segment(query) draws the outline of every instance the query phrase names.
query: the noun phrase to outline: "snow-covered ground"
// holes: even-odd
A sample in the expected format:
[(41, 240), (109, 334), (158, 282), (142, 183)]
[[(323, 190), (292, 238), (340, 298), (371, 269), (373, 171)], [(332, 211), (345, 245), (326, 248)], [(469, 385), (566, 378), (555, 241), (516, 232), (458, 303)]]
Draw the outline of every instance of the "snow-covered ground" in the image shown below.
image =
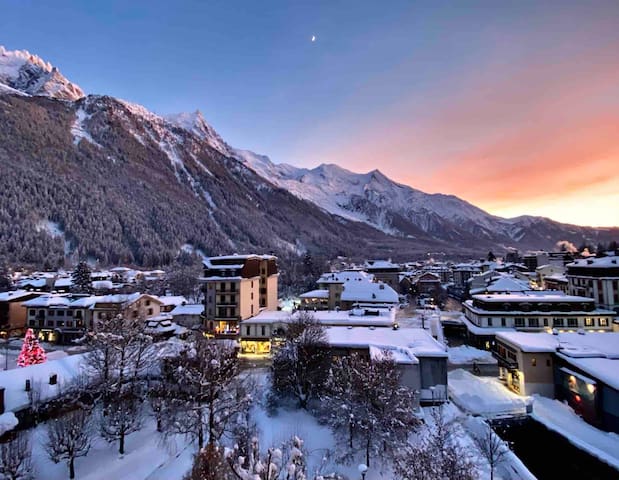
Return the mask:
[(567, 405), (559, 401), (537, 395), (534, 395), (532, 417), (550, 429), (560, 434), (574, 445), (586, 451), (597, 458), (619, 470), (619, 435), (613, 433), (600, 430), (587, 423)]
[(497, 418), (509, 416), (526, 415), (527, 406), (530, 402), (529, 398), (519, 396), (510, 391), (494, 377), (479, 377), (461, 369), (457, 369), (448, 373), (448, 390), (450, 398), (460, 407), (471, 414), (484, 416), (488, 418)]
[(448, 349), (449, 361), (452, 364), (459, 365), (476, 363), (483, 364), (497, 364), (497, 360), (492, 356), (491, 352), (479, 349), (466, 345), (462, 345), (457, 347), (451, 347)]

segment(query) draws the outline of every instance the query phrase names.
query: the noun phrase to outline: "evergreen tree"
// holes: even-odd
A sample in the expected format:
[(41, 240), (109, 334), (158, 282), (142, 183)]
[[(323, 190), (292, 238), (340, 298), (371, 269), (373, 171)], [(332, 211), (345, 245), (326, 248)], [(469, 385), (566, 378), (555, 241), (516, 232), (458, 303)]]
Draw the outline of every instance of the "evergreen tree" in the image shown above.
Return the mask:
[(5, 291), (9, 290), (12, 286), (12, 280), (8, 269), (5, 265), (1, 265), (3, 266), (0, 266), (0, 291)]
[(492, 251), (489, 251), (487, 256), (487, 260), (490, 262), (494, 262), (496, 261), (496, 257), (493, 253)]
[(28, 329), (25, 336), (22, 348), (17, 360), (17, 366), (24, 367), (44, 363), (46, 360), (46, 355), (44, 350), (40, 345), (32, 329)]
[(78, 263), (76, 268), (72, 274), (72, 279), (75, 289), (80, 292), (89, 293), (91, 292), (91, 270), (87, 263), (83, 261)]

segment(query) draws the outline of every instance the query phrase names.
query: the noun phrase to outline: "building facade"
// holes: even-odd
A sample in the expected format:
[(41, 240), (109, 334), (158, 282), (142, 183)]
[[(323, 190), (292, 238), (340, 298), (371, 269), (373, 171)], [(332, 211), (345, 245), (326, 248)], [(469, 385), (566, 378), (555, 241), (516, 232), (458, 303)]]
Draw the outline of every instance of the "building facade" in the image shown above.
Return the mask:
[(204, 275), (202, 279), (205, 297), (204, 304), (204, 313), (207, 331), (222, 337), (234, 337), (238, 335), (241, 322), (256, 315), (262, 310), (277, 310), (278, 302), (278, 276), (277, 257), (269, 255), (231, 255), (204, 259)]
[(567, 271), (566, 275), (568, 283), (568, 290), (571, 295), (578, 295), (590, 297), (594, 299), (598, 307), (615, 311), (615, 315), (619, 315), (619, 256), (612, 256), (608, 257), (581, 259), (567, 264)]
[(508, 330), (538, 332), (556, 330), (560, 332), (576, 332), (576, 330), (610, 332), (613, 328), (613, 311), (597, 308), (593, 299), (585, 297), (566, 295), (556, 292), (537, 291), (512, 294), (494, 294), (476, 295), (463, 303), (464, 320), (471, 343), (481, 348), (488, 350), (493, 347), (495, 333)]

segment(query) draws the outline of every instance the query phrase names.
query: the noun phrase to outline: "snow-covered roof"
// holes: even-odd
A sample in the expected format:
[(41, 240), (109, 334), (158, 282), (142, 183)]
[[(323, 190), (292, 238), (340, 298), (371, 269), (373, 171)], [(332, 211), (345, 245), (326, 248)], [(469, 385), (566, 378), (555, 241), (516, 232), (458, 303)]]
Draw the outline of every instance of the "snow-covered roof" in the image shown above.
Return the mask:
[(568, 303), (589, 303), (593, 302), (593, 299), (587, 297), (567, 295), (565, 293), (557, 291), (526, 291), (528, 292), (516, 293), (492, 294), (473, 295), (472, 298), (476, 300), (480, 300), (484, 302), (495, 302), (499, 303), (514, 302), (533, 302), (537, 303), (546, 302), (555, 303), (553, 302)]
[(445, 347), (435, 340), (430, 333), (423, 329), (415, 328), (400, 329), (398, 330), (367, 327), (328, 327), (326, 331), (329, 344), (334, 347), (355, 348), (364, 348), (385, 349), (397, 353), (396, 360), (400, 359), (406, 363), (418, 363), (418, 357), (436, 357), (447, 358), (447, 353)]
[(560, 333), (556, 335), (544, 333), (506, 332), (497, 334), (497, 339), (504, 341), (526, 352), (554, 352), (564, 360), (595, 378), (619, 390), (619, 332), (601, 333), (597, 332), (577, 333)]
[(14, 301), (27, 296), (32, 295), (32, 292), (31, 292), (24, 290), (15, 290), (17, 291), (0, 292), (0, 302), (13, 301)]
[(179, 305), (175, 307), (171, 312), (170, 310), (170, 315), (174, 316), (177, 315), (201, 315), (204, 310), (204, 304), (187, 304), (185, 305)]
[(318, 284), (340, 283), (357, 282), (369, 282), (373, 281), (374, 277), (373, 275), (361, 270), (344, 270), (340, 272), (323, 273), (317, 281)]
[(313, 290), (302, 294), (301, 293), (300, 298), (315, 298), (328, 299), (329, 295), (329, 291), (328, 290), (320, 289), (316, 289), (318, 290)]
[(496, 339), (504, 340), (526, 352), (553, 352), (560, 349), (563, 354), (574, 357), (583, 356), (589, 357), (594, 356), (610, 358), (619, 360), (619, 332), (557, 333), (559, 334), (522, 332), (505, 332), (497, 334)]
[(237, 260), (243, 262), (249, 259), (272, 260), (277, 260), (276, 256), (265, 254), (233, 254), (235, 255), (230, 255), (210, 257), (204, 259), (203, 262), (207, 267), (212, 268), (219, 268), (224, 266), (215, 265), (211, 262), (224, 261), (233, 261)]
[(163, 296), (155, 297), (159, 299), (163, 306), (167, 306), (174, 305), (176, 306), (184, 304), (183, 303), (187, 304), (187, 299), (183, 296), (176, 296), (167, 295)]
[(598, 268), (615, 268), (619, 267), (619, 256), (608, 256), (606, 257), (596, 258), (578, 259), (573, 262), (566, 265), (568, 267), (573, 267)]
[(73, 285), (73, 281), (71, 277), (63, 277), (57, 279), (54, 284), (54, 287), (69, 287)]
[[(326, 325), (361, 325), (392, 326), (395, 321), (395, 309), (370, 309), (336, 310), (310, 312), (313, 318), (319, 323)], [(293, 314), (285, 311), (272, 311), (264, 310), (255, 316), (242, 321), (242, 325), (255, 324), (284, 323), (293, 321), (300, 316), (309, 313), (307, 312), (298, 311)]]
[(396, 291), (388, 285), (381, 282), (377, 283), (371, 282), (347, 282), (344, 287), (341, 297), (341, 301), (377, 303), (398, 303), (399, 299)]
[(87, 308), (98, 302), (102, 298), (104, 297), (100, 296), (87, 296), (89, 297), (85, 297), (79, 298), (71, 302), (70, 307), (75, 308)]
[(395, 269), (400, 270), (400, 265), (392, 263), (390, 260), (370, 260), (366, 262), (366, 269), (372, 271), (370, 270), (387, 269)]
[(23, 302), (24, 307), (40, 308), (60, 306), (68, 307), (72, 300), (66, 295), (52, 294), (46, 294), (30, 300)]
[[(43, 400), (55, 397), (62, 391), (62, 386), (79, 375), (82, 370), (82, 362), (86, 359), (85, 354), (67, 356), (57, 360), (50, 360), (42, 364), (4, 371), (0, 371), (0, 386), (5, 387), (5, 411), (17, 411), (27, 407), (29, 403), (28, 394), (25, 390), (25, 382), (28, 378), (34, 386), (39, 383), (41, 390), (41, 399)], [(51, 374), (58, 374), (58, 385), (49, 385), (49, 378)]]

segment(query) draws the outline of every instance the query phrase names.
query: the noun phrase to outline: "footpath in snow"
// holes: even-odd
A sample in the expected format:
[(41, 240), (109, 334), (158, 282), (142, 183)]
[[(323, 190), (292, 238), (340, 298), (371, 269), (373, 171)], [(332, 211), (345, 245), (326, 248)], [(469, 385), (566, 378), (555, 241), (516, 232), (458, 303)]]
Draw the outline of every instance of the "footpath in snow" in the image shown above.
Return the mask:
[(537, 395), (534, 395), (532, 417), (550, 429), (565, 437), (569, 442), (594, 456), (604, 462), (619, 470), (619, 435), (613, 433), (600, 430), (587, 423), (567, 405), (559, 401)]
[(530, 399), (519, 396), (510, 391), (494, 377), (478, 377), (462, 369), (458, 369), (448, 373), (448, 393), (453, 402), (467, 412), (475, 415), (479, 415), (489, 418), (500, 418), (526, 415)]

